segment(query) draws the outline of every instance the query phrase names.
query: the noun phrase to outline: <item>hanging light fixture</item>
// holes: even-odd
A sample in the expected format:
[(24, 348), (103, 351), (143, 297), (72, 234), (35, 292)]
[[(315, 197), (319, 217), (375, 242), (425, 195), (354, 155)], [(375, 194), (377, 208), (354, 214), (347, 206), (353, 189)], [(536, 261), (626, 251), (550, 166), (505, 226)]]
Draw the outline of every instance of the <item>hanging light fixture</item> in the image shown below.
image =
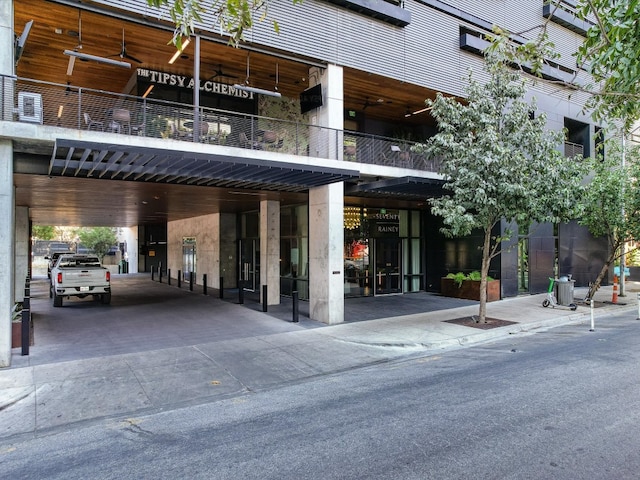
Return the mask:
[(277, 91), (277, 73), (276, 76), (276, 91), (272, 91), (264, 89), (253, 87), (249, 85), (250, 69), (250, 52), (248, 52), (247, 57), (247, 66), (245, 84), (234, 84), (233, 87), (238, 90), (259, 94), (276, 97), (281, 97), (281, 93)]

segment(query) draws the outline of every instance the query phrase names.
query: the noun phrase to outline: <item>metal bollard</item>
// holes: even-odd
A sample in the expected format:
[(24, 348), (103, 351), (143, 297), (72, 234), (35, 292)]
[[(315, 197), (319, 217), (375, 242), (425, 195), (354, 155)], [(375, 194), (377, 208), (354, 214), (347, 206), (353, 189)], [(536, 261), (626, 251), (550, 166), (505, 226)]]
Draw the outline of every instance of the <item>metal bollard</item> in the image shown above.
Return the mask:
[(293, 314), (292, 322), (294, 323), (298, 323), (299, 321), (299, 296), (298, 291), (293, 291), (292, 293), (293, 307), (292, 316)]
[(594, 331), (595, 331), (594, 312), (594, 301), (592, 298), (590, 301), (590, 313), (591, 327), (589, 331), (593, 332)]
[(182, 274), (181, 270), (178, 270), (178, 275), (177, 279), (178, 283), (178, 288), (181, 288), (182, 278)]
[(267, 300), (267, 292), (268, 290), (267, 285), (263, 285), (262, 288), (262, 310), (263, 312), (267, 312), (268, 307)]
[(219, 290), (219, 298), (222, 299), (223, 299), (224, 295), (224, 282), (223, 277), (220, 277)]
[(167, 269), (167, 281), (168, 285), (171, 285), (171, 270), (169, 269)]
[(154, 281), (154, 276), (155, 268), (152, 264), (151, 269), (151, 280)]
[(244, 283), (243, 281), (239, 281), (238, 292), (238, 296), (239, 304), (244, 304)]
[(189, 290), (192, 291), (193, 291), (194, 279), (194, 273), (195, 272), (191, 271), (189, 277)]
[(162, 283), (162, 268), (160, 265), (158, 274), (159, 278), (159, 283)]
[(207, 274), (203, 274), (203, 295), (207, 295)]
[(23, 308), (21, 314), (21, 354), (24, 356), (29, 355), (30, 337), (30, 313), (29, 302), (27, 302), (27, 298), (25, 298), (25, 303), (23, 303)]

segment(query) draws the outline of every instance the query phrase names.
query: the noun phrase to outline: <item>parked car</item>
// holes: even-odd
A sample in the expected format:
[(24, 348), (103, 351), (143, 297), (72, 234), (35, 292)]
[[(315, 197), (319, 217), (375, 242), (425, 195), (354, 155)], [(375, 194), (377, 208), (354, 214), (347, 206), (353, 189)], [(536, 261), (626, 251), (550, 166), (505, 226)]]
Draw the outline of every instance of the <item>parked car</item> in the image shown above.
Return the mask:
[(104, 304), (109, 304), (111, 299), (110, 271), (102, 265), (98, 257), (94, 255), (82, 255), (73, 254), (69, 255), (61, 255), (51, 272), (51, 281), (50, 296), (53, 300), (54, 307), (62, 307), (64, 297), (69, 298), (73, 296), (83, 298), (91, 295), (95, 300), (99, 300)]
[(56, 263), (58, 259), (61, 255), (69, 254), (73, 254), (75, 252), (65, 251), (57, 251), (59, 252), (55, 252), (50, 255), (43, 257), (47, 260), (49, 260), (47, 267), (47, 275), (50, 280), (51, 277), (51, 271), (53, 267)]

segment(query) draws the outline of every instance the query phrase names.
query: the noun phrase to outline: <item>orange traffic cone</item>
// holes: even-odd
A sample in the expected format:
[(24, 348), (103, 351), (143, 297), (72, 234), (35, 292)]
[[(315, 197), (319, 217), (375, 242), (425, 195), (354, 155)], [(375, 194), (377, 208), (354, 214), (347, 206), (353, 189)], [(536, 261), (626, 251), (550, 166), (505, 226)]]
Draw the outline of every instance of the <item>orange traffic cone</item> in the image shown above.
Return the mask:
[(618, 276), (616, 275), (614, 275), (614, 277), (612, 303), (617, 303), (618, 299)]

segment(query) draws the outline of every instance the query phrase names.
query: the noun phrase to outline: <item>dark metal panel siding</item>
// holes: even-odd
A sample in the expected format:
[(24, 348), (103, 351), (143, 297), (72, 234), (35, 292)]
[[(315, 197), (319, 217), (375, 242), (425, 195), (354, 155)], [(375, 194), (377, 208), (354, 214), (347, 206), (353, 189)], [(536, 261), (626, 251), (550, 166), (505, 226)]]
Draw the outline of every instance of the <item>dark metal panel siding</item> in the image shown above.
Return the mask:
[(510, 224), (503, 220), (500, 226), (502, 235), (507, 230), (512, 230), (512, 235), (511, 240), (503, 242), (500, 247), (500, 252), (499, 261), (501, 297), (510, 297), (518, 295), (518, 251), (517, 247), (518, 241), (518, 227), (516, 223)]
[(544, 224), (533, 225), (530, 230), (529, 237), (529, 292), (532, 294), (546, 292), (548, 288), (549, 278), (554, 276), (554, 267), (556, 252), (556, 240), (554, 234), (554, 228), (553, 224), (548, 223)]
[[(590, 281), (594, 281), (605, 262), (609, 251), (608, 243), (605, 238), (594, 238), (585, 227), (578, 225), (575, 221), (568, 224), (560, 224), (559, 235), (559, 275), (572, 274), (576, 287), (587, 286)], [(607, 285), (609, 280), (605, 278), (603, 285)]]

